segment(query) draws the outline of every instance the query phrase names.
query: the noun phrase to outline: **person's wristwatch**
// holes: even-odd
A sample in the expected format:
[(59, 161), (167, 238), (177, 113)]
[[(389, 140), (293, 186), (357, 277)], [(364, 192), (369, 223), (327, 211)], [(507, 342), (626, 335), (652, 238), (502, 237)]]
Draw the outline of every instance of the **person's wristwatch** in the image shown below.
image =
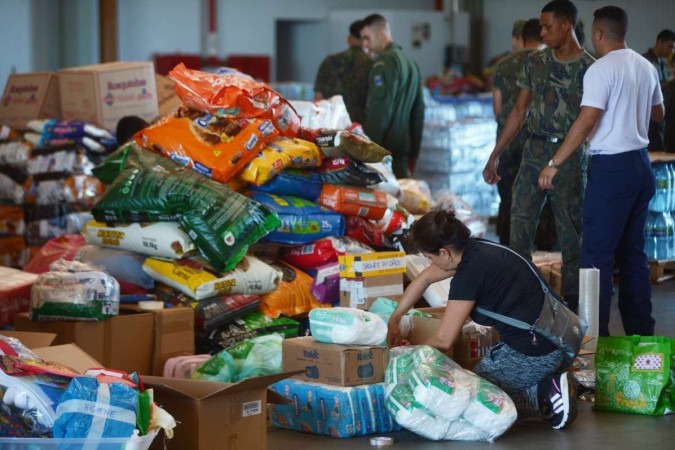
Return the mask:
[(555, 163), (553, 159), (552, 159), (548, 162), (547, 166), (552, 168), (557, 169), (559, 168), (559, 165)]

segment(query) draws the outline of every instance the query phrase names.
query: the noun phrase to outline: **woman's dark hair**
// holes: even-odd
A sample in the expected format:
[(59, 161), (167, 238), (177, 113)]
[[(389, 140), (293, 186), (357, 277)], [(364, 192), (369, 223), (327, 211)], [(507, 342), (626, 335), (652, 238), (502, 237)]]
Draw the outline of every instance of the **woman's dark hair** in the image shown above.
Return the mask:
[(469, 238), (471, 233), (467, 226), (457, 219), (453, 211), (439, 210), (427, 213), (414, 224), (411, 230), (411, 235), (412, 243), (417, 250), (423, 252), (433, 254), (437, 254), (441, 248), (449, 248), (458, 252), (463, 251)]

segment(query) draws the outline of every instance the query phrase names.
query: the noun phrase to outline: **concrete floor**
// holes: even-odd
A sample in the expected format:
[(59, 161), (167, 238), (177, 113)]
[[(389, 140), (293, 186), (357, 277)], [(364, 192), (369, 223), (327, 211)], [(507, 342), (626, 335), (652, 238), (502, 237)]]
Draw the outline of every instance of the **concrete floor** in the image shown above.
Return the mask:
[[(533, 419), (517, 423), (494, 443), (447, 441), (430, 441), (411, 432), (404, 431), (387, 434), (395, 440), (392, 450), (430, 450), (451, 449), (455, 450), (489, 448), (493, 450), (562, 449), (578, 450), (589, 449), (636, 449), (655, 450), (675, 448), (675, 415), (656, 417), (616, 413), (594, 412), (590, 402), (578, 401), (579, 412), (577, 420), (569, 429), (561, 431), (552, 430), (547, 423)], [(339, 439), (271, 428), (268, 434), (268, 449), (346, 450), (373, 449), (369, 442), (370, 436), (347, 439)], [(675, 279), (653, 287), (653, 314), (656, 319), (656, 335), (675, 336)], [(623, 331), (615, 298), (609, 331), (615, 335), (622, 335)]]

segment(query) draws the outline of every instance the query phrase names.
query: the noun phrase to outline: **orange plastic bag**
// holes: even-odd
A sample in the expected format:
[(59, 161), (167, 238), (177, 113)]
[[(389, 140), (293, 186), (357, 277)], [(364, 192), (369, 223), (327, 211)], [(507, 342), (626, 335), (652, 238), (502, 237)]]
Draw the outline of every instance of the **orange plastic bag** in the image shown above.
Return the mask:
[(181, 165), (190, 167), (201, 174), (218, 181), (226, 183), (259, 153), (277, 136), (278, 132), (267, 119), (233, 119), (221, 118), (194, 110), (181, 108), (178, 113), (178, 117), (169, 116), (162, 119), (156, 124), (146, 128), (135, 135), (136, 142), (147, 149), (155, 151)]
[(314, 279), (301, 270), (277, 259), (259, 257), (263, 262), (279, 270), (283, 273), (283, 277), (276, 290), (261, 296), (260, 299), (259, 311), (266, 316), (272, 318), (278, 318), (281, 314), (292, 317), (304, 314), (315, 308), (322, 308), (331, 307), (331, 304), (320, 304), (311, 294), (311, 287)]
[(387, 209), (387, 194), (381, 191), (377, 191), (365, 188), (324, 184), (322, 188), (319, 200), (319, 204), (334, 210), (347, 216), (359, 216), (367, 219), (378, 220), (382, 219)]
[(289, 103), (278, 93), (265, 84), (234, 74), (217, 74), (188, 69), (181, 63), (169, 72), (169, 77), (176, 82), (176, 92), (178, 96), (186, 106), (210, 113), (220, 117), (243, 118), (259, 118), (271, 120), (274, 125), (285, 137), (296, 137), (300, 128), (301, 119)]

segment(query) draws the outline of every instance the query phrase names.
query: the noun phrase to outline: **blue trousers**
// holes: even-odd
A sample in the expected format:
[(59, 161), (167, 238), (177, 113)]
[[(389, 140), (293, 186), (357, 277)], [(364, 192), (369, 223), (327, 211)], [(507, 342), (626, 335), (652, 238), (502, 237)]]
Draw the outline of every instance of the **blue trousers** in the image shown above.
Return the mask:
[(649, 202), (655, 192), (655, 180), (646, 149), (614, 155), (593, 155), (590, 159), (583, 212), (583, 227), (580, 268), (596, 268), (600, 270), (599, 331), (600, 336), (610, 336), (608, 327), (613, 286), (612, 275), (615, 262), (620, 273), (618, 303), (625, 334), (653, 335), (655, 322), (652, 315), (650, 273), (644, 249), (644, 227), (646, 222)]

